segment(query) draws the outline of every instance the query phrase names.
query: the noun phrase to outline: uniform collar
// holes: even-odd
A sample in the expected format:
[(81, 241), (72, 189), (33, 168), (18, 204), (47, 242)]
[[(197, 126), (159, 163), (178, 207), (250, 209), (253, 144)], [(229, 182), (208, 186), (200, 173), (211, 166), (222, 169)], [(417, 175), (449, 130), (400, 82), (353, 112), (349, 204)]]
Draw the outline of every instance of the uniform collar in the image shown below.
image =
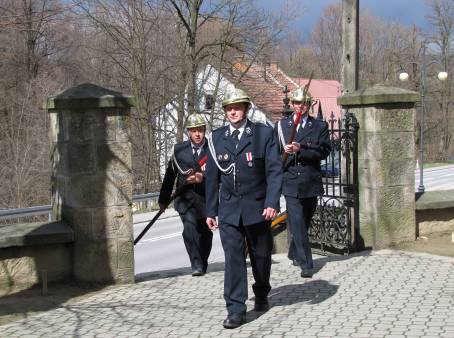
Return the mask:
[(239, 132), (238, 139), (241, 139), (241, 137), (243, 133), (248, 120), (247, 118), (246, 118), (243, 123), (239, 128), (234, 128), (230, 123), (229, 128), (230, 134), (231, 136), (234, 130), (238, 130)]
[(205, 147), (206, 140), (204, 137), (202, 144), (198, 145), (194, 144), (190, 139), (191, 148), (193, 149), (194, 147), (198, 149), (203, 149), (204, 145)]

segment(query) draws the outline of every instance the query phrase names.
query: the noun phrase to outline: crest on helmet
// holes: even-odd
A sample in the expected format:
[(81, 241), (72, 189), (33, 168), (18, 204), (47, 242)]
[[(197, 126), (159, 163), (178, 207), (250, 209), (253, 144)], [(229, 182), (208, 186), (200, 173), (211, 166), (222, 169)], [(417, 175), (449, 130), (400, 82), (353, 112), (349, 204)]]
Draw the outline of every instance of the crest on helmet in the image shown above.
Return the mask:
[(299, 87), (290, 94), (290, 97), (291, 101), (306, 102), (310, 103), (312, 101), (312, 97), (309, 91), (307, 93), (305, 101), (304, 98), (304, 87)]

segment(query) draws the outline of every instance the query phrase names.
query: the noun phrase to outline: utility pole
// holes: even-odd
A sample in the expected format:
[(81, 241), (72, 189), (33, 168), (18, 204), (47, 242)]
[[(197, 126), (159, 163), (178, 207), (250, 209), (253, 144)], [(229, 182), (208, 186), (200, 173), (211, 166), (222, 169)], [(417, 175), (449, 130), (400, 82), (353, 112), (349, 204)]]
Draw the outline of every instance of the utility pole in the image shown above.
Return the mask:
[(342, 67), (342, 77), (341, 81), (342, 89), (342, 95), (350, 93), (358, 89), (358, 75), (359, 53), (359, 0), (343, 0), (342, 5), (342, 36), (343, 40)]

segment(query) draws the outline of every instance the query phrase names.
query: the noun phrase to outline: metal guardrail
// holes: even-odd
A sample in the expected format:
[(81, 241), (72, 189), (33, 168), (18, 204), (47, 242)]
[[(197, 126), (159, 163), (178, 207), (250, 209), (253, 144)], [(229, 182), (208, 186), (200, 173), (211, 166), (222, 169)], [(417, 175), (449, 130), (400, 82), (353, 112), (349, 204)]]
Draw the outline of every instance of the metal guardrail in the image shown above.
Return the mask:
[(158, 192), (151, 192), (153, 193), (149, 193), (143, 194), (133, 195), (133, 202), (140, 202), (150, 200), (154, 198), (160, 197)]
[[(33, 216), (44, 215), (48, 214), (48, 220), (51, 221), (52, 219), (52, 205), (43, 205), (41, 206), (36, 206), (23, 208), (9, 209), (0, 209), (0, 220), (16, 219), (17, 218)], [(139, 194), (133, 196), (133, 202), (142, 202), (146, 201), (151, 200), (158, 197), (160, 193), (152, 192), (154, 193)]]
[(52, 213), (52, 209), (51, 205), (44, 205), (42, 206), (36, 206), (23, 208), (9, 209), (4, 209), (0, 210), (0, 220), (4, 220), (24, 217), (31, 216), (43, 215), (47, 214), (50, 222)]

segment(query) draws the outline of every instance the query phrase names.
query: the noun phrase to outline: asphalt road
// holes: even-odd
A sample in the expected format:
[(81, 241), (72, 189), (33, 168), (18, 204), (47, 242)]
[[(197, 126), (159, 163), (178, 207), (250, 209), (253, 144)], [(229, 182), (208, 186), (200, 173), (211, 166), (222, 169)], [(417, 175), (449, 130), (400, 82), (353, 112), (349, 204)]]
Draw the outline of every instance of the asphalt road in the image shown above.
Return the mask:
[[(423, 174), (423, 183), (426, 191), (449, 190), (454, 190), (454, 165), (447, 166), (437, 167), (426, 169), (424, 169)], [(324, 187), (325, 191), (332, 195), (334, 187), (335, 195), (339, 194), (337, 183), (338, 185), (338, 177), (329, 177), (327, 178), (323, 178), (324, 182)], [(419, 184), (420, 178), (420, 173), (418, 168), (415, 172), (415, 191), (418, 191)]]
[[(447, 190), (454, 189), (454, 165), (448, 165), (450, 166), (436, 167), (423, 170), (423, 183), (426, 191)], [(419, 170), (415, 170), (415, 191), (417, 191), (419, 185), (419, 181), (420, 177)]]
[[(186, 252), (182, 236), (183, 226), (180, 219), (172, 209), (165, 212), (173, 215), (172, 217), (160, 219), (152, 226), (144, 237), (139, 242), (135, 247), (135, 274), (138, 275), (155, 271), (162, 271), (185, 267), (190, 267), (190, 262)], [(209, 259), (209, 263), (224, 261), (224, 256), (219, 236), (219, 231), (215, 231), (213, 238), (213, 247)], [(136, 237), (149, 222), (143, 222), (134, 224), (134, 237)], [(148, 213), (146, 214), (141, 214), (140, 218), (146, 218), (151, 219), (154, 213)]]

